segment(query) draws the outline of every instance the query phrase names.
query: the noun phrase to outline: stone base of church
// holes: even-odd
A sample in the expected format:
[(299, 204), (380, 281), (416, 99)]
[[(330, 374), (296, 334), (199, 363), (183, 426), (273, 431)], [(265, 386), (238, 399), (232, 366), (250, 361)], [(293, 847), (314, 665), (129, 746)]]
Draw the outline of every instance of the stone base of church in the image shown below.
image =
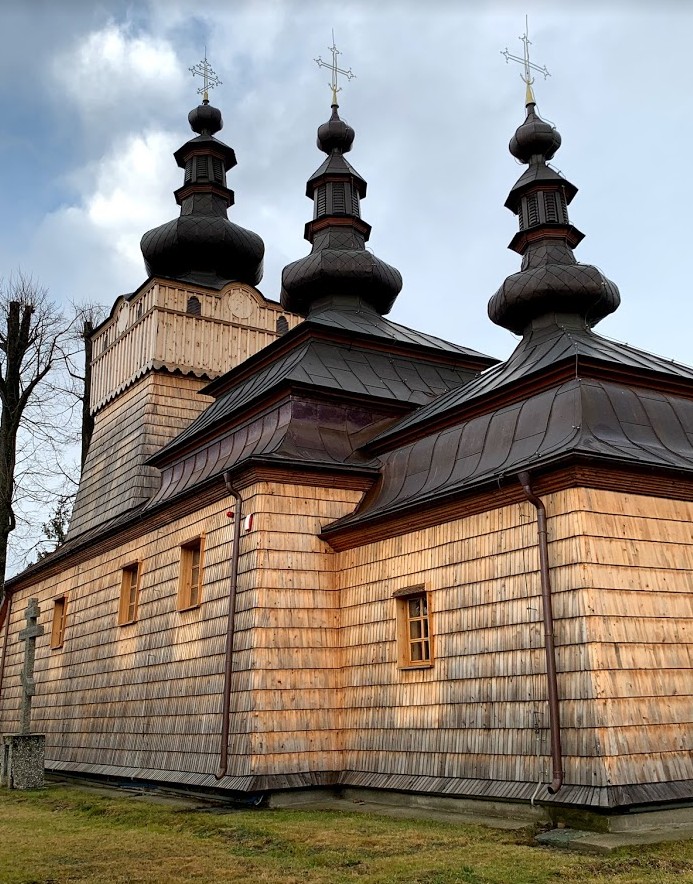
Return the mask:
[(2, 763), (0, 769), (0, 785), (11, 789), (22, 790), (40, 789), (44, 787), (45, 739), (44, 734), (29, 734), (25, 735), (4, 735), (2, 747)]
[(693, 780), (588, 787), (568, 783), (552, 796), (545, 784), (491, 780), (396, 775), (359, 771), (318, 771), (269, 775), (227, 776), (218, 781), (214, 775), (184, 771), (169, 771), (56, 761), (47, 759), (46, 769), (54, 777), (81, 780), (94, 780), (133, 787), (139, 784), (171, 791), (205, 794), (216, 799), (274, 806), (319, 800), (320, 795), (345, 796), (362, 790), (370, 802), (401, 805), (405, 803), (421, 808), (432, 802), (436, 809), (465, 814), (467, 805), (487, 809), (496, 804), (514, 808), (513, 817), (523, 806), (533, 817), (537, 810), (548, 820), (606, 832), (602, 819), (620, 814), (632, 816), (645, 812), (688, 807), (693, 815)]

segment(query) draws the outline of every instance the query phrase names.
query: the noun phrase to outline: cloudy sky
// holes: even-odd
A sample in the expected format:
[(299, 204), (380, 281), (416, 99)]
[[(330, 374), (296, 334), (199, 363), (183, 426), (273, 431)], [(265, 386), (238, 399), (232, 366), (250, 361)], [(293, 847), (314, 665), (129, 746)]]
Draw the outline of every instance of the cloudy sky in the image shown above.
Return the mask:
[(521, 170), (507, 151), (508, 138), (522, 119), (524, 93), (518, 65), (507, 65), (500, 51), (520, 52), (525, 12), (529, 13), (533, 57), (552, 73), (535, 86), (540, 113), (557, 125), (564, 142), (553, 163), (581, 189), (571, 208), (571, 219), (586, 235), (577, 257), (597, 265), (620, 286), (624, 305), (599, 328), (605, 334), (689, 363), (691, 197), (693, 11), (685, 3), (605, 0), (600, 3), (528, 0), (451, 0), (315, 3), (310, 0), (140, 0), (131, 4), (117, 0), (25, 0), (20, 4), (0, 3), (0, 208), (0, 272), (5, 275), (18, 266), (40, 278), (56, 299), (109, 303), (145, 280), (138, 240), (144, 232), (178, 214), (171, 191), (183, 182), (171, 155), (189, 136), (186, 114), (197, 102), (196, 85), (188, 70), (206, 52), (223, 83), (212, 95), (226, 122), (220, 137), (235, 148), (239, 162), (229, 181), (237, 196), (230, 217), (264, 237), (267, 255), (262, 293), (278, 298), (282, 266), (307, 252), (301, 231), (312, 210), (304, 195), (305, 181), (321, 162), (314, 130), (329, 114), (328, 73), (315, 65), (315, 56), (327, 57), (333, 27), (343, 63), (357, 75), (340, 94), (341, 113), (358, 133), (350, 160), (370, 184), (362, 215), (373, 225), (370, 247), (402, 272), (405, 285), (391, 316), (398, 321), (502, 357), (512, 349), (513, 337), (487, 320), (485, 304), (506, 275), (519, 268), (519, 257), (505, 248), (517, 228), (503, 201)]

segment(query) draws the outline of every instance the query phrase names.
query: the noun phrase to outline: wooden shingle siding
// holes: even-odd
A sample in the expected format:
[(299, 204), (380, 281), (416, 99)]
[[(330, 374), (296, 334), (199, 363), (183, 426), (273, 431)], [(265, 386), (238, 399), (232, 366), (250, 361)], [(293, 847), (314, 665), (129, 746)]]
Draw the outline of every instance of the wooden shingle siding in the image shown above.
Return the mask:
[[(242, 533), (231, 704), (229, 776), (219, 785), (249, 790), (328, 782), (462, 794), (529, 798), (537, 778), (549, 776), (546, 682), (534, 507), (526, 502), (336, 553), (317, 536), (326, 524), (354, 510), (362, 491), (260, 481), (243, 489), (243, 516), (253, 514), (252, 531)], [(18, 723), (22, 645), (17, 639), (28, 597), (38, 595), (46, 623), (56, 596), (70, 597), (64, 648), (50, 652), (48, 635), (38, 638), (34, 726), (47, 734), (47, 756), (54, 769), (96, 771), (210, 785), (218, 762), (223, 662), (232, 531), (231, 499), (210, 505), (18, 593), (13, 603), (0, 720), (5, 733)], [(601, 806), (687, 794), (693, 777), (693, 680), (692, 503), (574, 488), (547, 496), (559, 689), (566, 786), (556, 799)], [(434, 623), (435, 659), (431, 669), (398, 670), (394, 591), (425, 585)], [(183, 612), (175, 611), (181, 544), (205, 533), (205, 565), (201, 608)], [(135, 560), (143, 562), (137, 623), (116, 626), (122, 567)], [(660, 795), (652, 783), (670, 789)]]
[[(131, 301), (123, 299), (116, 303), (112, 316), (98, 331), (93, 339), (92, 410), (96, 411), (149, 370), (163, 368), (185, 374), (190, 373), (208, 379), (218, 376), (247, 358), (277, 338), (276, 320), (284, 315), (290, 328), (300, 322), (300, 317), (284, 312), (279, 304), (267, 301), (252, 287), (239, 283), (231, 283), (218, 291), (154, 279)], [(186, 310), (191, 296), (200, 302), (200, 315), (192, 315)]]
[(147, 501), (158, 488), (160, 481), (160, 471), (145, 464), (146, 459), (186, 427), (212, 400), (198, 393), (206, 382), (200, 378), (175, 376), (162, 372), (152, 372), (104, 407), (96, 416), (94, 431), (70, 522), (70, 537), (75, 536), (109, 520)]

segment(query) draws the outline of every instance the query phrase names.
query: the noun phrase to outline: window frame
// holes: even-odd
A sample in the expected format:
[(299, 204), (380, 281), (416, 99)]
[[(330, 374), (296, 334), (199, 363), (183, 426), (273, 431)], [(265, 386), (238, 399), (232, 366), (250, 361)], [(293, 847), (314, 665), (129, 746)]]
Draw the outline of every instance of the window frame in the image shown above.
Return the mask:
[[(200, 607), (202, 603), (202, 592), (204, 573), (204, 554), (205, 536), (204, 532), (180, 545), (179, 585), (177, 599), (177, 611), (193, 610)], [(197, 598), (193, 601), (192, 591), (193, 587), (192, 578), (195, 566), (198, 570), (197, 589)], [(197, 565), (193, 564), (195, 551), (199, 551), (199, 559)]]
[[(118, 615), (118, 625), (123, 626), (135, 623), (138, 619), (139, 603), (142, 569), (142, 560), (136, 560), (123, 566), (121, 572), (121, 585)], [(131, 600), (132, 586), (131, 577), (127, 577), (133, 573), (136, 573), (135, 593), (133, 614), (131, 618), (127, 616), (130, 610), (133, 605)]]
[(51, 631), (51, 650), (57, 650), (64, 647), (68, 605), (68, 594), (64, 594), (53, 599), (54, 604), (53, 611)]
[[(396, 591), (393, 595), (396, 606), (397, 652), (397, 668), (401, 670), (411, 670), (432, 668), (434, 664), (434, 642), (433, 619), (431, 605), (431, 594), (424, 585), (420, 585)], [(428, 658), (419, 660), (412, 659), (411, 649), (413, 643), (428, 644)], [(425, 603), (425, 611), (419, 618), (411, 617), (409, 603), (418, 598)], [(411, 623), (418, 621), (425, 625), (420, 636), (411, 635)]]

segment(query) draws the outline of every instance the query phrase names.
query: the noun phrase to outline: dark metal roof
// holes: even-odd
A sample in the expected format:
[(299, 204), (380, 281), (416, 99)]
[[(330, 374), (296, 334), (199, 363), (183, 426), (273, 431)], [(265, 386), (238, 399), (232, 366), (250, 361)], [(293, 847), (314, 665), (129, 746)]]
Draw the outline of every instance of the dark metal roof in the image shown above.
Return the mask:
[(333, 327), (357, 335), (379, 338), (392, 343), (410, 345), (452, 354), (459, 354), (481, 360), (489, 365), (496, 363), (496, 359), (474, 350), (404, 326), (383, 317), (366, 302), (350, 296), (335, 296), (325, 298), (315, 303), (304, 323)]
[(469, 381), (473, 373), (468, 369), (392, 354), (382, 351), (317, 339), (308, 339), (227, 391), (213, 403), (187, 428), (151, 460), (158, 462), (170, 452), (183, 446), (217, 426), (229, 424), (249, 406), (278, 390), (294, 384), (332, 393), (353, 394), (415, 406), (425, 403), (451, 389)]
[(693, 368), (602, 337), (584, 326), (577, 317), (554, 315), (535, 321), (507, 361), (491, 367), (464, 386), (454, 390), (402, 419), (379, 435), (374, 441), (394, 440), (404, 432), (440, 419), (447, 412), (456, 411), (511, 386), (524, 379), (540, 375), (558, 364), (574, 360), (576, 377), (580, 373), (586, 359), (638, 372), (645, 372), (693, 381)]
[(379, 460), (366, 458), (358, 452), (363, 439), (389, 418), (367, 407), (321, 402), (305, 398), (288, 396), (262, 414), (254, 417), (239, 425), (220, 431), (213, 441), (163, 468), (161, 487), (145, 508), (151, 508), (213, 480), (221, 474), (250, 460), (270, 462), (277, 466), (293, 465), (323, 468), (337, 467), (371, 473), (376, 477)]
[(385, 458), (379, 490), (356, 513), (334, 524), (351, 524), (435, 502), (499, 481), (522, 470), (557, 462), (569, 456), (583, 456), (607, 462), (693, 472), (693, 401), (650, 390), (631, 388), (615, 383), (576, 378), (519, 402), (477, 417), (399, 448)]

